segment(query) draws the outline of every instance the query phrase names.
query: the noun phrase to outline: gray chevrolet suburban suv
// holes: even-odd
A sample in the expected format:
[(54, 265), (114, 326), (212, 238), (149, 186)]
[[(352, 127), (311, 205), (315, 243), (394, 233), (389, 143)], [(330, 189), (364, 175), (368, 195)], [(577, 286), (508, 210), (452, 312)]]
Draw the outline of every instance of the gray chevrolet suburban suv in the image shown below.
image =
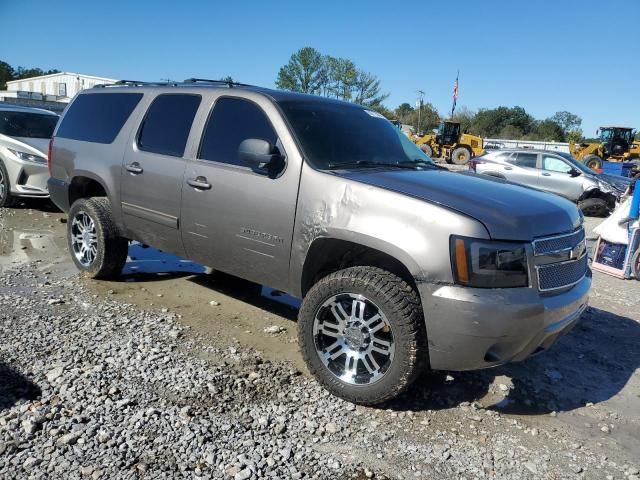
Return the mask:
[(192, 79), (181, 83), (160, 85), (129, 82), (86, 90), (76, 96), (61, 118), (51, 143), (49, 191), (54, 202), (68, 214), (68, 245), (76, 267), (97, 279), (120, 274), (131, 239), (183, 256), (211, 267), (303, 298), (298, 323), (300, 348), (310, 371), (329, 391), (354, 403), (375, 404), (391, 399), (411, 385), (422, 369), (461, 370), (491, 367), (544, 351), (576, 323), (587, 304), (590, 282), (582, 217), (574, 204), (560, 197), (472, 173), (454, 173), (437, 166), (392, 124), (373, 110), (331, 99), (242, 85)]

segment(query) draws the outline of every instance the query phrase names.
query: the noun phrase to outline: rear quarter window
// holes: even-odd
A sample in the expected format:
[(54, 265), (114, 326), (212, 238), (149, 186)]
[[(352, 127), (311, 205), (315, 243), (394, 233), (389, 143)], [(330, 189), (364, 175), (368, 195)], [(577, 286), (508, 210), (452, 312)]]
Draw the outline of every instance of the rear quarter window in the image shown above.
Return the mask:
[(101, 94), (87, 94), (81, 95), (73, 101), (63, 119), (56, 134), (57, 137), (90, 142), (106, 144), (112, 143), (143, 96), (141, 93), (105, 93)]

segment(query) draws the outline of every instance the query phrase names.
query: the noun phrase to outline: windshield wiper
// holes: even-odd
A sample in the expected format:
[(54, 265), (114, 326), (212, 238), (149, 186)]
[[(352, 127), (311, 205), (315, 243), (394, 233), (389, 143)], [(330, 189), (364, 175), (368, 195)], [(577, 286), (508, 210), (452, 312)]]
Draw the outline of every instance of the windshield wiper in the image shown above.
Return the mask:
[(400, 162), (400, 165), (415, 166), (425, 167), (430, 168), (442, 170), (447, 170), (445, 167), (441, 166), (429, 161), (418, 159), (416, 160), (412, 160), (408, 161)]
[[(370, 168), (392, 168), (409, 169), (413, 170), (413, 167), (404, 162), (398, 163), (382, 162), (378, 162), (366, 160), (358, 160), (360, 161), (329, 164), (327, 168), (331, 170), (340, 169), (346, 169), (359, 167)], [(418, 163), (416, 162), (410, 162), (413, 163)]]

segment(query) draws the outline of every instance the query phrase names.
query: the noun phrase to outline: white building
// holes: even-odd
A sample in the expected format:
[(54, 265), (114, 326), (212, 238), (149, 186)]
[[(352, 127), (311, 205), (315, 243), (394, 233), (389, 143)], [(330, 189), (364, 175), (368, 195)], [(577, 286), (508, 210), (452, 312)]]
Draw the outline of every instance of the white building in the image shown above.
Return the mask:
[(112, 84), (118, 81), (114, 79), (68, 72), (61, 72), (53, 74), (10, 81), (6, 82), (8, 90), (0, 91), (0, 101), (19, 105), (49, 109), (58, 113), (62, 112), (69, 102), (79, 91), (101, 84)]
[(19, 92), (30, 93), (29, 98), (44, 100), (54, 100), (60, 102), (68, 102), (80, 91), (87, 88), (91, 88), (100, 84), (112, 84), (117, 81), (114, 79), (68, 72), (61, 72), (42, 76), (10, 81), (7, 82), (7, 90), (8, 96), (14, 96), (9, 92), (15, 92), (16, 98), (21, 96)]

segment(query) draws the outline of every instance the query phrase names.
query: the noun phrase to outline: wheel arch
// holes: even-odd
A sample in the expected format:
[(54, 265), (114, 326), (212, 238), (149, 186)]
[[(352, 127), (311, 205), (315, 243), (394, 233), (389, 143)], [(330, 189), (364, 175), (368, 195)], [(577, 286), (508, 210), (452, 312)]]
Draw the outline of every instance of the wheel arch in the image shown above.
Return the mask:
[(102, 180), (97, 177), (94, 173), (86, 171), (77, 171), (70, 179), (68, 192), (69, 206), (79, 199), (93, 197), (106, 197), (110, 199), (112, 198), (108, 189)]
[(381, 268), (397, 275), (418, 291), (414, 276), (419, 271), (418, 266), (407, 253), (395, 246), (382, 241), (364, 236), (365, 237), (353, 238), (321, 237), (313, 241), (307, 252), (300, 276), (296, 284), (302, 299), (319, 279), (338, 270), (355, 266), (368, 266)]

